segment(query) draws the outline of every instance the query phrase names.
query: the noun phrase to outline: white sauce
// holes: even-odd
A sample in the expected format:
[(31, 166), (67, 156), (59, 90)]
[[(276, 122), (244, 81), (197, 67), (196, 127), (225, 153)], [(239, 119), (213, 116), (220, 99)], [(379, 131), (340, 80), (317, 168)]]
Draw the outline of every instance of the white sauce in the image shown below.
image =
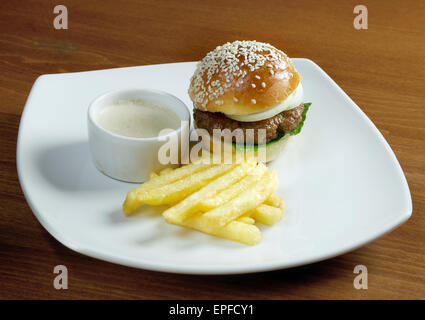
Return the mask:
[(265, 111), (246, 115), (230, 115), (226, 114), (227, 117), (238, 121), (245, 122), (251, 122), (258, 121), (270, 118), (286, 110), (292, 109), (300, 105), (303, 101), (303, 88), (301, 82), (300, 82), (296, 89), (281, 103)]
[(177, 130), (180, 126), (180, 118), (170, 109), (154, 103), (142, 100), (121, 100), (105, 107), (98, 113), (96, 120), (99, 125), (110, 132), (123, 136), (138, 138), (146, 138), (157, 137), (162, 129), (170, 129)]

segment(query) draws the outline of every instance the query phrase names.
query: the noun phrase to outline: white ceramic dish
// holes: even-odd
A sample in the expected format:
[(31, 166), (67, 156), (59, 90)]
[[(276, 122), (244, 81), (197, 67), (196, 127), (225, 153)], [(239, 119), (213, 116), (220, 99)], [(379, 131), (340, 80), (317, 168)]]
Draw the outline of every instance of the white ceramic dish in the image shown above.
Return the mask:
[[(167, 165), (161, 164), (158, 158), (158, 152), (161, 146), (167, 141), (163, 139), (175, 137), (180, 142), (182, 137), (188, 136), (190, 124), (191, 115), (187, 106), (179, 99), (172, 95), (158, 90), (127, 89), (105, 93), (95, 99), (88, 108), (87, 118), (88, 128), (88, 139), (94, 164), (101, 172), (113, 178), (127, 182), (142, 182), (148, 180), (150, 172), (162, 170)], [(181, 123), (180, 127), (166, 135), (160, 137), (140, 138), (129, 137), (115, 134), (101, 127), (97, 122), (96, 118), (98, 114), (102, 109), (121, 100), (136, 100), (139, 99), (159, 104), (164, 108), (168, 108), (181, 119)], [(178, 142), (178, 147), (182, 144)]]
[(190, 106), (190, 102), (186, 92), (195, 62), (136, 67), (65, 74), (44, 75), (38, 78), (31, 91), (22, 116), (18, 138), (17, 163), (20, 182), (29, 205), (40, 222), (52, 236), (71, 249), (89, 256), (133, 267), (170, 272), (200, 274), (226, 274), (255, 272), (286, 268), (310, 263), (336, 256), (357, 248), (394, 229), (410, 217), (412, 206), (408, 185), (398, 162), (388, 144), (373, 124), (359, 108), (320, 67), (308, 59), (293, 59), (297, 69), (302, 75), (306, 102), (313, 102), (302, 132), (290, 146), (285, 154), (269, 165), (277, 169), (281, 184), (276, 192), (286, 200), (286, 211), (283, 219), (273, 227), (261, 227), (264, 239), (259, 245), (250, 247), (165, 223), (158, 210), (145, 208), (143, 213), (127, 218), (120, 212), (125, 193), (135, 185), (110, 179), (96, 170), (90, 158), (87, 136), (86, 112), (88, 103), (102, 92), (137, 85), (143, 88), (160, 89), (175, 95)]

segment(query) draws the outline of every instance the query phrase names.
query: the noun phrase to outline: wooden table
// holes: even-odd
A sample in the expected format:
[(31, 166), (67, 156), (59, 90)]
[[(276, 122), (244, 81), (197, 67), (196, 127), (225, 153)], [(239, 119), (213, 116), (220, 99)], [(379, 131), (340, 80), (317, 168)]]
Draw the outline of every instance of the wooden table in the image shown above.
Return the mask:
[[(55, 30), (53, 26), (53, 9), (60, 1), (28, 0), (24, 2), (1, 0), (0, 5), (0, 140), (1, 156), (0, 179), (0, 298), (62, 299), (123, 298), (157, 299), (161, 298), (284, 299), (301, 298), (328, 299), (425, 298), (425, 80), (425, 25), (423, 21), (425, 6), (424, 1), (222, 1), (124, 1), (65, 1), (69, 17), (69, 30)], [(271, 43), (285, 50), (290, 57), (307, 57), (319, 64), (357, 103), (379, 128), (393, 149), (407, 177), (413, 199), (413, 217), (400, 228), (353, 252), (327, 261), (293, 269), (252, 275), (228, 276), (189, 276), (142, 271), (96, 260), (71, 251), (52, 238), (41, 226), (31, 212), (20, 189), (15, 164), (16, 141), (21, 113), (34, 80), (41, 74), (68, 72), (160, 63), (198, 60), (217, 45), (237, 39), (254, 39)], [(65, 264), (69, 271), (69, 290), (53, 289), (53, 266)], [(353, 289), (353, 269), (358, 264), (367, 265), (369, 273), (368, 291)], [(369, 15), (368, 30), (357, 30), (353, 27), (354, 5), (367, 4)]]

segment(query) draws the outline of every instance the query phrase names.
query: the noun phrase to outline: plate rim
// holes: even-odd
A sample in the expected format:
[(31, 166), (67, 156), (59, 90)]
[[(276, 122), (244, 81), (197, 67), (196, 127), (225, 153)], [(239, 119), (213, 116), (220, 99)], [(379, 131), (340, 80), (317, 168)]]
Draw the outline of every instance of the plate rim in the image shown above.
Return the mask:
[(194, 63), (195, 61), (147, 65), (86, 71), (68, 73), (48, 74), (40, 75), (34, 82), (27, 99), (20, 119), (16, 152), (16, 163), (19, 183), (25, 198), (31, 210), (39, 222), (49, 234), (64, 246), (78, 253), (100, 260), (135, 268), (153, 271), (181, 274), (208, 275), (245, 274), (281, 270), (314, 263), (332, 258), (350, 252), (371, 242), (394, 230), (410, 218), (413, 210), (410, 189), (407, 180), (399, 162), (390, 146), (382, 134), (367, 115), (363, 111), (325, 71), (312, 60), (305, 58), (291, 58), (296, 61), (302, 60), (321, 73), (344, 97), (374, 131), (390, 156), (406, 193), (407, 206), (405, 211), (401, 213), (397, 221), (392, 221), (369, 236), (364, 237), (353, 244), (349, 244), (327, 255), (318, 254), (287, 264), (282, 260), (249, 265), (215, 265), (211, 268), (207, 265), (172, 265), (168, 263), (147, 261), (129, 257), (122, 257), (96, 249), (87, 248), (57, 231), (37, 208), (28, 191), (22, 171), (22, 131), (33, 95), (43, 78), (51, 76), (75, 74), (122, 69), (130, 69), (140, 67), (165, 65)]

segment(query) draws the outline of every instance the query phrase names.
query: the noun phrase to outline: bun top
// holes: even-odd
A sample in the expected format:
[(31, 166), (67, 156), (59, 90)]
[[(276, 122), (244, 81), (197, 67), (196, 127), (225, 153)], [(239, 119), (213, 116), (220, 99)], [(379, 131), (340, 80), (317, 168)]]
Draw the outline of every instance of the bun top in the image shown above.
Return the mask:
[(297, 87), (301, 80), (300, 76), (285, 53), (269, 44), (255, 41), (235, 41), (218, 47), (206, 55), (198, 64), (190, 83), (189, 94), (194, 104), (194, 107), (203, 111), (220, 112), (230, 115), (243, 115), (265, 111), (283, 102)]

